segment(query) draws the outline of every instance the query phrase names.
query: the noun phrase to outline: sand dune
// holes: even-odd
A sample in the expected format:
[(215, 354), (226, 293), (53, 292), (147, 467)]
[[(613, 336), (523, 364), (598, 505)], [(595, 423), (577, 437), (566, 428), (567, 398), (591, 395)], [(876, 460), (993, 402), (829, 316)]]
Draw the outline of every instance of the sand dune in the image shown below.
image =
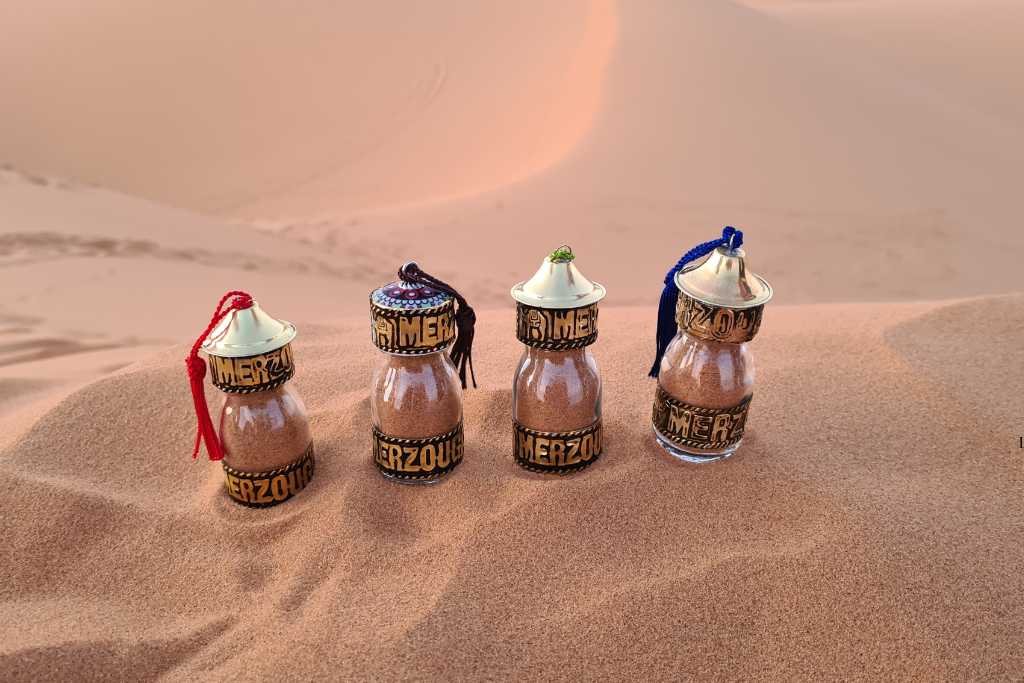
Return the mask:
[(949, 103), (991, 116), (990, 125), (1008, 127), (1019, 132), (1019, 122), (1024, 113), (1024, 93), (1014, 86), (1020, 34), (1024, 27), (1024, 7), (1012, 0), (986, 0), (982, 2), (963, 2), (959, 0), (854, 0), (850, 2), (817, 2), (802, 0), (745, 0), (745, 4), (771, 11), (781, 19), (819, 38), (824, 48), (846, 38), (850, 43), (839, 45), (887, 65), (889, 69), (909, 82), (915, 82), (946, 97)]
[[(1011, 46), (1004, 39), (986, 52), (978, 37), (978, 20), (962, 23), (960, 14), (905, 0), (896, 12), (868, 2), (863, 12), (827, 2), (837, 20), (799, 21), (802, 16), (833, 16), (822, 10), (758, 10), (725, 2), (692, 0), (619, 7), (564, 5), (565, 16), (530, 15), (510, 24), (502, 9), (404, 19), (419, 29), (383, 62), (369, 60), (363, 78), (384, 94), (364, 107), (341, 107), (330, 88), (309, 90), (295, 105), (308, 116), (330, 111), (332, 125), (308, 120), (295, 135), (315, 135), (314, 149), (346, 164), (340, 175), (319, 169), (273, 111), (259, 124), (275, 131), (272, 150), (253, 145), (243, 130), (225, 139), (239, 154), (202, 144), (225, 135), (180, 117), (171, 131), (139, 118), (140, 131), (178, 156), (160, 156), (126, 136), (101, 155), (95, 148), (97, 121), (83, 122), (81, 140), (50, 140), (44, 116), (14, 125), (0, 140), (0, 155), (38, 181), (71, 176), (205, 210), (235, 206), (228, 214), (287, 236), (274, 247), (345, 271), (335, 302), (339, 313), (361, 311), (362, 299), (347, 283), (370, 287), (406, 257), (455, 271), (483, 306), (509, 305), (504, 291), (557, 242), (568, 242), (589, 259), (619, 305), (649, 305), (674, 254), (713, 235), (723, 221), (746, 226), (758, 268), (773, 275), (782, 302), (940, 299), (1018, 290), (1017, 256), (1024, 248), (1014, 196), (1024, 143), (1017, 116), (993, 123), (991, 111), (1014, 112), (1010, 94), (975, 107), (975, 71), (1015, 92), (998, 68)], [(68, 206), (67, 229), (153, 242), (181, 241), (205, 260), (275, 270), (264, 240), (244, 248), (251, 230), (114, 196), (93, 194), (84, 216), (79, 192), (10, 197), (2, 184), (5, 230), (40, 231), (38, 213)], [(417, 51), (425, 44), (460, 52), (447, 78), (463, 84), (444, 101), (415, 114), (408, 130), (420, 141), (395, 140), (393, 152), (349, 156), (346, 133), (389, 124), (387, 98), (402, 90), (400, 74), (428, 61)], [(928, 40), (857, 43), (834, 37), (836, 25), (859, 36), (886, 10), (902, 16), (902, 35), (913, 32), (908, 17), (928, 15), (928, 30), (949, 37), (949, 53), (972, 67), (938, 86), (940, 71), (924, 78), (900, 68), (893, 51), (903, 45), (903, 63), (929, 63)], [(221, 89), (220, 72), (197, 75), (197, 61), (218, 43), (203, 33), (191, 61), (160, 63), (167, 76), (209, 95), (210, 111), (192, 114), (206, 126), (251, 109), (258, 87)], [(5, 48), (22, 63), (59, 31), (98, 31), (103, 37), (159, 31), (158, 22), (121, 25), (106, 15), (69, 17), (52, 8), (64, 23), (18, 14), (26, 35)], [(554, 80), (585, 63), (589, 76), (570, 79), (593, 96), (565, 89), (565, 99), (579, 109), (575, 122), (535, 108), (556, 105), (549, 96), (495, 88), (487, 59), (521, 70), (522, 87), (558, 89)], [(359, 38), (326, 61), (354, 71), (352, 56), (375, 40), (393, 39), (386, 7), (360, 19)], [(197, 180), (221, 193), (240, 181), (247, 186), (223, 205), (147, 191), (138, 184), (175, 191)], [(319, 42), (281, 47), (292, 62), (253, 78), (284, 78), (304, 65)], [(98, 66), (138, 44), (113, 40), (85, 61), (93, 73), (117, 80)], [(256, 181), (263, 168), (313, 181), (271, 188)], [(1003, 11), (999, 0), (986, 0), (969, 11), (986, 27)], [(77, 97), (64, 82), (40, 80), (36, 89), (50, 98)], [(602, 26), (599, 51), (566, 36)], [(254, 32), (276, 30), (277, 16), (246, 14)], [(498, 26), (505, 37), (471, 59), (471, 49)], [(234, 75), (248, 66), (244, 52), (229, 51), (224, 68)], [(215, 289), (254, 281), (230, 267)], [(321, 20), (334, 28), (353, 7), (333, 6)], [(104, 172), (89, 173), (59, 155), (76, 154)], [(19, 282), (48, 275), (46, 267), (15, 271)], [(155, 42), (142, 54), (166, 60), (166, 44)], [(209, 20), (217, 27), (236, 11), (225, 5)], [(482, 143), (485, 138), (518, 149), (531, 160)], [(168, 267), (161, 281), (196, 280)], [(522, 44), (564, 47), (522, 55)], [(505, 107), (511, 119), (496, 119), (487, 112)], [(964, 255), (984, 252), (984, 268)], [(364, 82), (342, 70), (338, 82)], [(306, 35), (289, 24), (288, 41)], [(49, 189), (24, 180), (25, 192)], [(316, 246), (298, 251), (297, 239)]]
[(0, 286), (6, 294), (0, 302), (0, 325), (14, 325), (95, 342), (124, 344), (151, 341), (174, 341), (205, 324), (210, 311), (183, 306), (182, 302), (208, 299), (210, 290), (246, 287), (261, 290), (261, 298), (308, 316), (341, 293), (363, 300), (366, 281), (388, 277), (400, 251), (370, 244), (358, 237), (336, 241), (333, 245), (345, 258), (302, 241), (165, 207), (98, 188), (80, 186), (61, 190), (55, 181), (32, 183), (14, 171), (0, 173)]
[(130, 7), (104, 0), (79, 10), (56, 1), (26, 11), (12, 7), (0, 11), (7, 36), (0, 48), (0, 92), (11, 93), (0, 105), (6, 131), (0, 143), (0, 159), (41, 174), (58, 173), (175, 205), (209, 211), (261, 206), (284, 194), (315, 204), (324, 194), (348, 206), (385, 205), (477, 191), (514, 180), (560, 157), (582, 135), (597, 105), (603, 66), (614, 37), (613, 9), (603, 0), (592, 2), (421, 5), (314, 2), (301, 7), (230, 2), (133, 3)]
[[(762, 374), (744, 455), (716, 467), (682, 468), (660, 456), (647, 427), (651, 383), (643, 378), (653, 327), (649, 310), (610, 308), (598, 347), (606, 378), (607, 458), (581, 476), (555, 481), (520, 472), (500, 445), (510, 439), (508, 381), (517, 355), (509, 312), (481, 316), (478, 373), (484, 384), (466, 398), (468, 458), (453, 479), (430, 491), (390, 485), (368, 461), (366, 376), (373, 357), (362, 318), (302, 327), (297, 384), (308, 400), (323, 464), (311, 488), (287, 505), (255, 515), (222, 497), (217, 465), (187, 462), (192, 422), (188, 397), (180, 388), (182, 347), (167, 351), (82, 388), (55, 405), (3, 452), (0, 476), (9, 494), (3, 532), (20, 552), (5, 555), (3, 666), (12, 675), (163, 675), (171, 679), (276, 677), (285, 660), (289, 676), (551, 676), (808, 675), (973, 678), (1011, 675), (1021, 667), (1018, 626), (1023, 616), (1020, 545), (1010, 541), (1024, 519), (1013, 425), (993, 421), (988, 391), (1006, 392), (1024, 380), (1022, 363), (1001, 364), (998, 354), (1020, 355), (1011, 335), (984, 335), (959, 309), (1020, 329), (1024, 302), (1016, 296), (951, 304), (774, 308), (757, 343)], [(950, 376), (950, 356), (909, 351), (907, 341), (924, 337), (954, 351), (962, 374)], [(966, 384), (956, 393), (942, 390), (950, 380)]]
[[(595, 259), (594, 272), (602, 274), (616, 303), (648, 306), (661, 274), (686, 247), (708, 238), (723, 220), (744, 225), (757, 245), (757, 267), (776, 276), (780, 298), (789, 303), (931, 299), (1016, 291), (1017, 256), (1024, 248), (1014, 187), (1024, 155), (1024, 136), (1018, 126), (994, 125), (990, 116), (963, 104), (972, 100), (961, 79), (952, 79), (947, 90), (933, 88), (892, 68), (893, 58), (855, 45), (829, 51), (829, 31), (815, 31), (745, 7), (709, 0), (620, 7), (615, 49), (608, 66), (602, 106), (589, 132), (563, 161), (518, 183), (471, 198), (415, 207), (349, 208), (340, 200), (331, 211), (281, 199), (277, 211), (247, 217), (287, 223), (292, 233), (316, 240), (374, 233), (384, 244), (413, 243), (415, 255), (427, 262), (446, 261), (454, 253), (487, 263), (486, 269), (463, 264), (467, 273), (491, 275), (473, 284), (482, 292), (501, 291), (536, 261), (537, 244), (563, 240)], [(957, 14), (938, 15), (946, 35), (957, 36)], [(983, 268), (964, 256), (984, 252)]]
[[(514, 678), (1010, 678), (1022, 671), (1021, 435), (1024, 309), (1019, 271), (1024, 242), (1016, 199), (1024, 147), (1016, 74), (1024, 16), (1010, 0), (801, 2), (791, 0), (407, 4), (305, 3), (301, 9), (246, 3), (116, 3), (102, 0), (84, 5), (56, 2), (0, 8), (0, 116), (0, 484), (8, 494), (0, 525), (0, 678)], [(758, 385), (748, 436), (738, 457), (712, 467), (684, 467), (662, 455), (649, 434), (654, 309), (664, 272), (687, 247), (715, 236), (724, 222), (745, 228), (750, 265), (777, 290), (757, 341)], [(269, 311), (299, 323), (297, 386), (311, 410), (319, 460), (313, 485), (287, 505), (254, 514), (227, 501), (216, 464), (187, 461), (195, 425), (181, 358), (223, 290), (249, 289)], [(481, 388), (466, 395), (467, 460), (449, 481), (429, 491), (393, 486), (369, 462), (367, 385), (375, 354), (366, 336), (366, 294), (409, 258), (460, 288), (480, 313), (475, 361)], [(508, 289), (560, 243), (572, 244), (584, 272), (609, 287), (596, 352), (605, 382), (606, 458), (581, 476), (553, 481), (519, 471), (501, 445), (510, 439), (510, 379), (518, 354)]]

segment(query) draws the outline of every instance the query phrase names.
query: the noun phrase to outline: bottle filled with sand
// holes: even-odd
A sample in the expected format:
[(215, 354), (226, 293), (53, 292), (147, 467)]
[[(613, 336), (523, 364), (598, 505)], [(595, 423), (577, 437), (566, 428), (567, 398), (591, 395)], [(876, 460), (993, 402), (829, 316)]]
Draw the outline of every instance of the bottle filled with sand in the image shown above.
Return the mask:
[(475, 314), (461, 295), (450, 286), (420, 270), (417, 264), (410, 262), (398, 271), (398, 280), (373, 291), (370, 296), (372, 340), (382, 354), (371, 380), (370, 402), (373, 438), (373, 461), (384, 476), (403, 483), (418, 484), (435, 483), (453, 471), (463, 459), (463, 390), (466, 386), (467, 367), (475, 387), (471, 355)]
[[(661, 318), (674, 315), (674, 319), (659, 320), (659, 355), (651, 372), (658, 380), (653, 409), (653, 427), (656, 440), (669, 454), (689, 462), (710, 462), (730, 456), (739, 448), (745, 432), (755, 379), (754, 361), (748, 345), (759, 330), (764, 306), (772, 296), (772, 290), (766, 281), (747, 270), (741, 232), (728, 227), (721, 239), (701, 245), (685, 256), (667, 277)], [(709, 253), (700, 264), (684, 267), (685, 262)], [(671, 340), (662, 348), (665, 337)], [(665, 328), (673, 322), (667, 335)]]
[(561, 247), (547, 257), (532, 278), (513, 287), (511, 293), (517, 304), (517, 338), (526, 347), (513, 377), (513, 456), (518, 464), (528, 470), (550, 474), (566, 474), (578, 471), (594, 463), (603, 451), (601, 419), (602, 381), (597, 364), (589, 348), (597, 339), (598, 303), (605, 295), (604, 287), (587, 279), (574, 264), (575, 256), (569, 247)]

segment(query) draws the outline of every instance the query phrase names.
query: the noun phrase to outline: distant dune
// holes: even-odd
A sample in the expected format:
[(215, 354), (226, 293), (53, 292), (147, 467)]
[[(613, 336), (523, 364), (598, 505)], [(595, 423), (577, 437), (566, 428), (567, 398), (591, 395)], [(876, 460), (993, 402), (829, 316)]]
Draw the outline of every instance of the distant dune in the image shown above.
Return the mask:
[(603, 74), (615, 37), (615, 11), (609, 2), (440, 4), (309, 2), (300, 9), (286, 4), (187, 1), (170, 4), (148, 0), (134, 3), (94, 2), (85, 10), (54, 2), (31, 11), (3, 10), (8, 32), (0, 48), (0, 91), (10, 94), (0, 106), (5, 123), (0, 155), (7, 162), (42, 173), (69, 175), (131, 194), (202, 211), (257, 213), (286, 199), (311, 207), (365, 208), (470, 193), (514, 181), (562, 157), (585, 132), (598, 105)]

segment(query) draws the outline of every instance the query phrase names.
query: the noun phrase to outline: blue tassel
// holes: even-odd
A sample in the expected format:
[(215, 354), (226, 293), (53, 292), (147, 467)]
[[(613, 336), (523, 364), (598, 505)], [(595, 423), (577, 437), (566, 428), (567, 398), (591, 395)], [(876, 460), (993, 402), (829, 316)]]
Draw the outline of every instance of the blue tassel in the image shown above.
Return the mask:
[(675, 275), (687, 264), (710, 253), (721, 245), (729, 245), (731, 249), (739, 248), (743, 241), (743, 232), (728, 226), (723, 229), (722, 238), (700, 244), (689, 250), (666, 274), (659, 304), (656, 338), (656, 355), (649, 373), (650, 377), (658, 378), (662, 358), (669, 344), (677, 333), (677, 323), (675, 317), (678, 289), (675, 283)]

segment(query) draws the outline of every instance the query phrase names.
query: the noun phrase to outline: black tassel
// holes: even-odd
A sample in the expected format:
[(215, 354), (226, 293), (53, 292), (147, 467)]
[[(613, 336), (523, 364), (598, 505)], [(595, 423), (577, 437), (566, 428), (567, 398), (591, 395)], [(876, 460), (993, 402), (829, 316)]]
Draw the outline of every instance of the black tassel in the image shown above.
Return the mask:
[(659, 303), (656, 337), (656, 355), (649, 373), (650, 377), (657, 378), (660, 372), (660, 363), (669, 344), (677, 333), (678, 329), (675, 312), (678, 295), (678, 289), (675, 283), (675, 276), (687, 263), (710, 253), (719, 246), (726, 245), (733, 249), (741, 247), (743, 240), (743, 232), (728, 226), (723, 229), (722, 238), (700, 244), (688, 251), (665, 275), (664, 286)]
[(468, 365), (473, 387), (477, 387), (472, 361), (472, 345), (474, 336), (476, 317), (475, 313), (466, 300), (451, 286), (421, 270), (416, 263), (410, 262), (399, 268), (398, 275), (402, 281), (427, 286), (450, 295), (456, 299), (457, 307), (454, 318), (457, 330), (457, 338), (450, 350), (449, 357), (458, 369), (460, 380), (463, 388), (467, 388), (466, 371)]

